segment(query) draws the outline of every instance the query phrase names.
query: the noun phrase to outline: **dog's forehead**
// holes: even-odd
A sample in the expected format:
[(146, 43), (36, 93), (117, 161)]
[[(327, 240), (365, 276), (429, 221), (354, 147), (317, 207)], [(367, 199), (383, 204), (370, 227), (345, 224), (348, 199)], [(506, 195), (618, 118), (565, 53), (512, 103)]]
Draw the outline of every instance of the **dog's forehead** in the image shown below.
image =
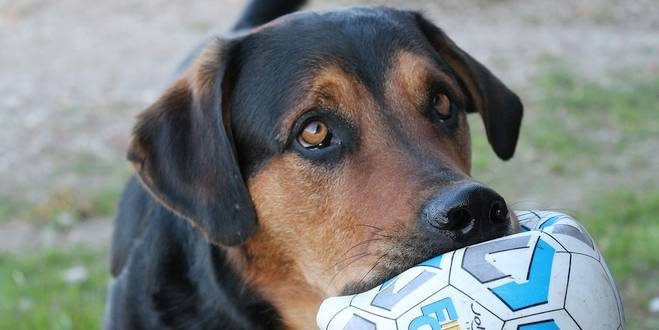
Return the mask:
[[(412, 53), (431, 58), (432, 47), (417, 26), (413, 13), (382, 7), (354, 7), (349, 9), (320, 12), (300, 12), (288, 15), (257, 29), (240, 40), (235, 62), (238, 66), (232, 101), (232, 120), (237, 147), (260, 151), (250, 153), (262, 158), (276, 154), (281, 148), (281, 133), (284, 122), (308, 95), (314, 84), (327, 72), (340, 72), (339, 78), (354, 79), (376, 98), (384, 97), (387, 79), (392, 67), (400, 63), (398, 59), (400, 53)], [(258, 146), (253, 145), (255, 137), (259, 139)], [(249, 161), (242, 159), (242, 165)], [(246, 158), (256, 158), (246, 154)]]
[(312, 81), (329, 67), (337, 67), (357, 79), (375, 94), (383, 94), (383, 85), (391, 66), (396, 64), (396, 57), (402, 50), (432, 56), (432, 48), (417, 26), (412, 13), (381, 7), (359, 7), (347, 9), (324, 12), (304, 12), (288, 15), (255, 31), (241, 40), (238, 53), (239, 72), (235, 88), (240, 105), (250, 109), (268, 109), (269, 114), (278, 118), (295, 105), (304, 95)]
[(287, 15), (272, 23), (253, 32), (242, 41), (241, 62), (244, 63), (243, 72), (260, 73), (260, 78), (285, 79), (292, 82), (303, 80), (329, 65), (338, 65), (348, 72), (353, 72), (366, 81), (380, 81), (391, 61), (392, 55), (403, 49), (418, 52), (427, 52), (431, 47), (417, 26), (411, 13), (382, 7), (359, 7), (347, 9), (324, 12), (304, 12)]

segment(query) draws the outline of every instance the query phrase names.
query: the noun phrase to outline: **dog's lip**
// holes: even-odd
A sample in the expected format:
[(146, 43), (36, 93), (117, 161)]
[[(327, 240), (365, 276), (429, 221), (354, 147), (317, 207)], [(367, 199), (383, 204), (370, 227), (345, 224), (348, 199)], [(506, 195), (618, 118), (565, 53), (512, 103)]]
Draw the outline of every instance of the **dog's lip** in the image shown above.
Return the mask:
[[(427, 260), (442, 254), (452, 251), (453, 249), (447, 248), (440, 251), (434, 251), (430, 253), (416, 256), (413, 258), (397, 259), (393, 260), (393, 257), (382, 259), (379, 267), (373, 270), (371, 276), (360, 281), (349, 283), (343, 287), (340, 295), (352, 295), (362, 293), (377, 287), (383, 283), (397, 276), (407, 270)], [(390, 267), (386, 264), (395, 264), (395, 267)]]
[[(516, 233), (519, 227), (516, 227), (517, 219), (513, 212), (510, 212), (510, 222), (506, 229), (489, 236), (481, 237), (475, 241), (468, 244), (454, 240), (453, 244), (437, 246), (426, 253), (419, 254), (412, 257), (398, 259), (394, 256), (383, 257), (377, 268), (373, 270), (372, 275), (360, 281), (349, 283), (342, 288), (341, 295), (352, 295), (368, 291), (397, 276), (403, 272), (425, 261), (438, 256), (473, 245), (505, 236)], [(395, 267), (387, 266), (389, 265), (395, 265)]]

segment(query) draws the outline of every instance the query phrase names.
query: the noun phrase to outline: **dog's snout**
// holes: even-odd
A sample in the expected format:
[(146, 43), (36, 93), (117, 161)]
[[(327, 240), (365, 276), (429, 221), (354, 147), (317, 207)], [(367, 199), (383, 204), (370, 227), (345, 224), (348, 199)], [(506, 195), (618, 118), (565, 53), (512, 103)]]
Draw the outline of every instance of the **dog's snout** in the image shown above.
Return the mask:
[(480, 236), (489, 236), (488, 234), (499, 231), (501, 226), (509, 224), (510, 218), (507, 205), (504, 199), (490, 188), (478, 183), (467, 183), (450, 187), (432, 196), (425, 205), (422, 212), (422, 220), (437, 229), (450, 231), (465, 235), (473, 233), (480, 233)]

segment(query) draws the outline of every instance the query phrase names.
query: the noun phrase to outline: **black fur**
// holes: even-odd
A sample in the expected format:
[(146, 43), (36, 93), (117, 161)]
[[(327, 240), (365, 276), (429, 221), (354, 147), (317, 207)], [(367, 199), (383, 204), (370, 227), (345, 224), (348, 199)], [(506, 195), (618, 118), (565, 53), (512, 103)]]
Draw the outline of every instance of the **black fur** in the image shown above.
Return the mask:
[[(134, 132), (138, 147), (129, 157), (141, 168), (142, 185), (135, 177), (128, 184), (119, 207), (112, 247), (111, 268), (114, 279), (110, 287), (105, 323), (106, 329), (268, 329), (282, 327), (276, 310), (241, 280), (239, 274), (224, 260), (223, 246), (241, 244), (258, 226), (245, 183), (272, 157), (283, 152), (300, 152), (290, 147), (290, 138), (278, 136), (282, 118), (304, 92), (305, 81), (328, 63), (336, 63), (359, 79), (380, 104), (384, 107), (384, 74), (394, 51), (404, 49), (430, 56), (451, 75), (451, 66), (441, 54), (448, 47), (468, 70), (480, 91), (471, 98), (483, 98), (488, 109), (475, 109), (472, 103), (466, 110), (480, 111), (484, 118), (490, 141), (500, 158), (509, 158), (514, 151), (522, 110), (518, 99), (481, 65), (456, 47), (441, 31), (412, 12), (377, 7), (357, 8), (321, 13), (304, 12), (292, 14), (291, 20), (221, 42), (222, 65), (212, 83), (212, 94), (196, 95), (184, 89), (159, 101)], [(244, 29), (259, 25), (296, 9), (303, 1), (254, 0), (235, 28)], [(346, 136), (358, 136), (357, 128), (346, 126)], [(353, 146), (349, 153), (359, 149), (356, 137)]]
[[(191, 221), (203, 231), (211, 242), (226, 245), (241, 244), (256, 229), (256, 215), (234, 154), (231, 133), (225, 125), (221, 82), (224, 75), (224, 62), (217, 61), (219, 67), (207, 69), (218, 71), (212, 73), (210, 86), (206, 92), (193, 91), (191, 86), (181, 85), (161, 98), (144, 114), (135, 129), (129, 159), (135, 163), (146, 187), (159, 199), (177, 214)], [(230, 47), (226, 46), (222, 52), (230, 52)], [(218, 54), (223, 58), (229, 54)]]
[(124, 193), (116, 223), (111, 262), (112, 273), (115, 277), (110, 286), (104, 325), (106, 329), (273, 329), (280, 328), (277, 314), (272, 307), (242, 282), (239, 276), (227, 263), (219, 247), (208, 242), (197, 230), (152, 199), (135, 179), (131, 179)]

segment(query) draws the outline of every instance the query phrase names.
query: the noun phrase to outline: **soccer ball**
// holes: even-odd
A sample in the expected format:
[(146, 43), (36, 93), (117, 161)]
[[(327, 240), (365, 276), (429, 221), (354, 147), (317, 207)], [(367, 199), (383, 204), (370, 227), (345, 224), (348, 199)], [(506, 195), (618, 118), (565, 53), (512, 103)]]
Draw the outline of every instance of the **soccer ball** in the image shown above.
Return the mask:
[(523, 330), (575, 329), (623, 329), (624, 317), (620, 298), (610, 273), (593, 240), (581, 225), (565, 214), (543, 211), (522, 211), (517, 213), (523, 232), (471, 246), (441, 255), (413, 267), (373, 289), (356, 295), (329, 298), (323, 302), (317, 315), (318, 326), (322, 329), (411, 329), (446, 330), (514, 329)]

